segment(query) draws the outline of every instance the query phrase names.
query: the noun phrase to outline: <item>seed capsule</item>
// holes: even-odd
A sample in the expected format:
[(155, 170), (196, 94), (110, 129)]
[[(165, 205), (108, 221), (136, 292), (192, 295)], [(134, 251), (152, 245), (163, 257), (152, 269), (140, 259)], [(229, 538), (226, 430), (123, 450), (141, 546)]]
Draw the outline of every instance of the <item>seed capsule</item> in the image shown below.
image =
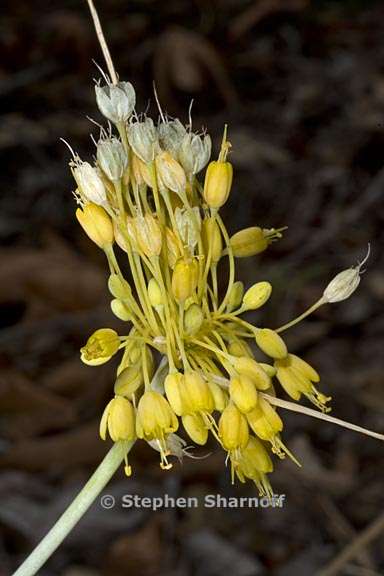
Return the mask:
[(80, 192), (85, 199), (90, 202), (100, 206), (105, 206), (107, 203), (107, 195), (105, 186), (97, 170), (87, 162), (83, 162), (77, 161), (73, 167), (72, 171)]
[(116, 137), (100, 141), (97, 146), (97, 161), (99, 166), (104, 173), (111, 181), (116, 182), (120, 180), (128, 166), (128, 157), (122, 144)]

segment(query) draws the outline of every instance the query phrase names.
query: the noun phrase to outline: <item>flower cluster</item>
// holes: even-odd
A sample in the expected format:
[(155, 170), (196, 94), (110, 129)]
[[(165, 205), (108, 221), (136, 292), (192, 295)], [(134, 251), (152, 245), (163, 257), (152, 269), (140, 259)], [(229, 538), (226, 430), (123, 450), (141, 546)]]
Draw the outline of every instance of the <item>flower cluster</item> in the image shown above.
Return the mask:
[[(122, 356), (117, 369), (114, 393), (101, 418), (100, 435), (104, 440), (108, 434), (114, 442), (143, 439), (160, 453), (160, 464), (163, 469), (170, 468), (169, 456), (187, 453), (186, 440), (177, 434), (182, 424), (185, 435), (198, 445), (205, 445), (210, 433), (226, 453), (233, 480), (253, 479), (261, 494), (273, 494), (267, 475), (273, 470), (272, 455), (295, 458), (282, 441), (283, 422), (273, 403), (276, 383), (296, 402), (305, 397), (324, 412), (330, 399), (318, 390), (319, 374), (306, 361), (289, 352), (280, 334), (324, 303), (342, 300), (351, 294), (359, 282), (360, 265), (337, 275), (318, 302), (298, 318), (275, 330), (253, 325), (241, 317), (242, 312), (257, 310), (270, 299), (272, 287), (268, 281), (259, 281), (246, 289), (235, 275), (235, 258), (252, 257), (266, 250), (270, 243), (280, 238), (283, 229), (266, 229), (256, 226), (242, 230), (229, 237), (219, 211), (228, 199), (232, 187), (233, 169), (228, 157), (230, 146), (225, 128), (217, 160), (211, 160), (211, 138), (205, 133), (197, 134), (178, 120), (165, 117), (161, 111), (158, 122), (135, 112), (135, 90), (129, 82), (95, 86), (98, 108), (109, 121), (109, 129), (102, 129), (93, 165), (75, 156), (70, 166), (77, 186), (74, 194), (79, 205), (76, 214), (78, 221), (91, 240), (105, 252), (110, 270), (108, 287), (112, 297), (111, 308), (116, 317), (128, 323), (127, 334), (119, 335), (111, 328), (102, 328), (93, 333), (81, 351), (82, 361), (93, 366), (103, 364), (121, 351)], [(223, 259), (228, 259), (228, 278), (226, 286), (218, 286), (217, 268)], [(254, 343), (263, 357), (257, 361), (249, 343)], [(126, 459), (126, 474), (132, 473)], [(121, 253), (116, 256), (116, 244)]]

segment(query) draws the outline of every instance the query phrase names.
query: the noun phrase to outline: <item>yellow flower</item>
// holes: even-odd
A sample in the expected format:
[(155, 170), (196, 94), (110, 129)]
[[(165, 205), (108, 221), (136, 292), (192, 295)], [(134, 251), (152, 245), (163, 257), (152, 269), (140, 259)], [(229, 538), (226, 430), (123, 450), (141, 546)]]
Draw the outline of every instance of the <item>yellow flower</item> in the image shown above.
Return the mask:
[(229, 452), (235, 451), (245, 447), (248, 441), (249, 433), (247, 421), (246, 417), (241, 412), (232, 402), (224, 410), (219, 421), (219, 436), (225, 450)]
[(231, 379), (229, 390), (230, 396), (234, 403), (241, 412), (246, 413), (251, 411), (256, 406), (258, 399), (256, 388), (253, 380), (245, 375), (243, 374)]
[(197, 286), (198, 280), (198, 265), (196, 260), (191, 260), (179, 259), (174, 268), (172, 278), (172, 291), (175, 298), (178, 302), (184, 302), (191, 296), (192, 296)]
[(206, 257), (208, 257), (209, 250), (211, 250), (211, 263), (217, 263), (220, 259), (222, 254), (223, 248), (222, 238), (220, 230), (215, 218), (211, 218), (204, 219), (202, 226), (202, 238)]
[(206, 444), (208, 437), (208, 428), (201, 414), (197, 413), (191, 414), (186, 414), (182, 416), (182, 421), (184, 428), (189, 436), (196, 444), (201, 445)]
[(247, 478), (253, 480), (259, 491), (259, 496), (264, 496), (273, 497), (273, 492), (271, 486), (266, 474), (273, 471), (273, 463), (263, 443), (258, 439), (250, 435), (247, 445), (242, 451), (236, 470), (237, 475), (242, 482)]
[(232, 360), (232, 364), (235, 369), (239, 374), (244, 375), (251, 379), (258, 390), (267, 390), (271, 385), (271, 379), (263, 367), (263, 365), (259, 364), (256, 360), (250, 357), (246, 356), (240, 356)]
[(118, 350), (120, 346), (120, 339), (118, 335), (113, 329), (103, 328), (97, 330), (91, 335), (86, 344), (81, 350), (81, 359), (85, 364), (96, 366), (107, 362)]
[(185, 383), (184, 374), (178, 372), (168, 374), (165, 380), (164, 385), (165, 392), (169, 403), (176, 414), (179, 416), (190, 413), (193, 411), (189, 400)]
[(153, 391), (146, 391), (140, 399), (137, 410), (136, 427), (137, 436), (148, 441), (156, 440), (161, 456), (161, 461), (160, 466), (164, 469), (169, 469), (172, 465), (168, 463), (167, 458), (169, 453), (166, 446), (166, 438), (169, 434), (177, 431), (178, 427), (178, 421), (176, 415), (167, 401), (159, 392)]
[(101, 248), (104, 248), (113, 244), (114, 240), (114, 232), (112, 222), (105, 210), (101, 206), (91, 203), (87, 203), (82, 209), (78, 208), (76, 211), (76, 217), (84, 230), (91, 240)]
[(105, 409), (100, 424), (100, 435), (103, 440), (105, 440), (107, 431), (114, 442), (123, 441), (129, 441), (135, 439), (135, 416), (133, 407), (130, 401), (123, 397), (116, 395), (108, 404)]
[(297, 401), (300, 400), (302, 393), (314, 404), (324, 412), (328, 412), (330, 408), (326, 407), (326, 403), (332, 398), (328, 397), (318, 391), (314, 384), (319, 382), (320, 378), (317, 372), (306, 362), (297, 356), (289, 354), (285, 359), (275, 361), (276, 374), (277, 378), (287, 394)]

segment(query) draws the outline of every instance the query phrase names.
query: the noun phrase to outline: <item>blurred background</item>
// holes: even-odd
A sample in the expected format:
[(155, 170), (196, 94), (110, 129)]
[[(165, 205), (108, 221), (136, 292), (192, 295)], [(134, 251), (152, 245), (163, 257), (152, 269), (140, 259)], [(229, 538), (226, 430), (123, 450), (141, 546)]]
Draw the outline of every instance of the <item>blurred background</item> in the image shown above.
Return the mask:
[[(384, 7), (382, 1), (238, 0), (110, 0), (97, 3), (119, 77), (136, 85), (138, 109), (154, 111), (153, 80), (164, 110), (185, 120), (192, 98), (194, 128), (207, 127), (218, 149), (224, 123), (228, 123), (236, 181), (224, 215), (230, 233), (246, 226), (288, 227), (283, 239), (258, 258), (239, 262), (239, 275), (248, 285), (258, 279), (272, 281), (275, 292), (263, 315), (249, 317), (271, 328), (288, 321), (318, 299), (332, 275), (364, 258), (369, 241), (373, 250), (359, 289), (347, 302), (325, 307), (291, 331), (287, 338), (290, 349), (312, 362), (322, 375), (322, 391), (333, 396), (333, 415), (378, 431), (384, 431), (383, 349), (384, 95)], [(118, 325), (109, 310), (105, 261), (75, 223), (68, 150), (59, 139), (66, 138), (85, 160), (95, 153), (89, 134), (98, 130), (87, 117), (101, 121), (94, 99), (93, 80), (101, 75), (92, 61), (104, 65), (84, 0), (2, 0), (0, 13), (0, 233), (2, 244), (0, 255), (0, 576), (10, 574), (66, 507), (109, 448), (98, 437), (99, 418), (112, 389), (114, 365), (90, 368), (80, 363), (78, 351), (94, 328)], [(333, 574), (368, 576), (384, 574), (383, 443), (302, 415), (284, 412), (286, 442), (303, 464), (301, 471), (289, 462), (277, 462), (272, 481), (275, 492), (287, 496), (283, 509), (199, 509), (153, 512), (146, 510), (105, 510), (97, 503), (39, 574), (70, 576), (221, 576), (224, 570), (239, 576)], [(231, 487), (222, 452), (214, 451), (208, 459), (187, 460), (167, 474), (159, 470), (157, 455), (142, 445), (135, 447), (131, 460), (135, 474), (128, 480), (120, 470), (106, 491), (118, 498), (123, 494), (193, 496), (213, 493), (256, 496), (253, 485)], [(352, 541), (368, 533), (367, 542), (336, 571), (328, 565)]]

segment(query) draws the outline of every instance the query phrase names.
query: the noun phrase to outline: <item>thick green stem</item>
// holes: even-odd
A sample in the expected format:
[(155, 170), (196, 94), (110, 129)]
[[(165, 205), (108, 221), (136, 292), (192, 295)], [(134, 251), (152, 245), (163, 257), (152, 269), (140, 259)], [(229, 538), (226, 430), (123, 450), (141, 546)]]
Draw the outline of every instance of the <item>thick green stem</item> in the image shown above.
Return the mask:
[(84, 487), (37, 547), (33, 551), (16, 571), (13, 576), (34, 576), (59, 546), (92, 504), (101, 492), (122, 462), (134, 443), (132, 442), (117, 442), (107, 454), (99, 466)]

